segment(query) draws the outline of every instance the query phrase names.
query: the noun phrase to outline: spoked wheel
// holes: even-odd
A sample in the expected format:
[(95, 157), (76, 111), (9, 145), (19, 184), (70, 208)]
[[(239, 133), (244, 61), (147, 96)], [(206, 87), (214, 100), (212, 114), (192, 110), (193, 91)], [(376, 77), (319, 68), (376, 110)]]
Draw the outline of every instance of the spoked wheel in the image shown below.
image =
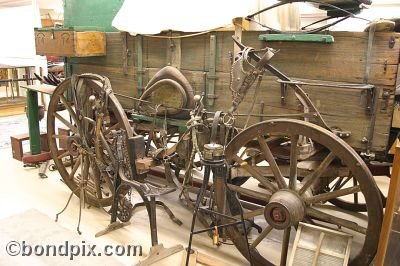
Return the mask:
[[(92, 74), (82, 74), (72, 81), (70, 77), (57, 86), (49, 104), (47, 126), (48, 138), (51, 154), (63, 180), (71, 190), (79, 197), (84, 193), (86, 202), (94, 206), (111, 206), (113, 194), (113, 161), (115, 157), (111, 148), (113, 141), (113, 131), (122, 128), (131, 136), (132, 132), (129, 122), (120, 104), (112, 92), (110, 84), (107, 78)], [(68, 129), (69, 135), (60, 134), (60, 128)]]
[[(360, 195), (360, 192), (356, 192), (349, 197), (335, 198), (329, 200), (329, 202), (345, 210), (357, 212), (367, 212), (367, 205), (364, 200), (362, 195)], [(330, 191), (334, 191), (340, 189), (350, 186), (356, 186), (358, 181), (350, 174), (349, 176), (341, 176), (334, 179), (328, 184), (326, 185), (325, 190), (326, 192)], [(380, 189), (379, 191), (383, 205), (384, 207), (386, 203), (386, 198)]]
[[(258, 233), (253, 230), (249, 233), (250, 254), (249, 255), (242, 227), (227, 227), (227, 233), (241, 253), (249, 260), (251, 254), (254, 265), (285, 265), (293, 243), (298, 223), (304, 222), (348, 233), (354, 236), (349, 265), (368, 265), (376, 253), (382, 218), (382, 204), (380, 194), (372, 175), (363, 161), (349, 145), (332, 133), (316, 125), (303, 121), (288, 119), (277, 119), (257, 124), (239, 133), (226, 147), (226, 160), (229, 167), (230, 179), (228, 179), (228, 193), (224, 186), (216, 186), (216, 200), (219, 211), (223, 210), (234, 216), (238, 216), (237, 208), (242, 205), (245, 219), (253, 219), (256, 224), (262, 228)], [(346, 212), (328, 203), (332, 199), (351, 197), (355, 192), (365, 204), (368, 211), (364, 214)], [(273, 140), (277, 138), (287, 138), (288, 160), (277, 159), (274, 153)], [(347, 184), (327, 192), (326, 185), (338, 178), (354, 178), (357, 182)], [(237, 192), (242, 204), (232, 199), (232, 191)], [(250, 145), (253, 149), (250, 157), (247, 151)], [(312, 156), (304, 156), (307, 150)], [(304, 165), (308, 165), (306, 171), (304, 171)]]

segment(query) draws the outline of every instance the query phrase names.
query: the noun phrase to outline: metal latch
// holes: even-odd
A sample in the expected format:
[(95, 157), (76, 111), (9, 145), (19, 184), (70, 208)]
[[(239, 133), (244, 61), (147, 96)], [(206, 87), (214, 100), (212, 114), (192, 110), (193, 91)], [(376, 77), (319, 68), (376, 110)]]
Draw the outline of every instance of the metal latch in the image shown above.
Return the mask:
[(391, 36), (389, 40), (389, 48), (393, 49), (395, 44), (395, 37), (393, 36)]

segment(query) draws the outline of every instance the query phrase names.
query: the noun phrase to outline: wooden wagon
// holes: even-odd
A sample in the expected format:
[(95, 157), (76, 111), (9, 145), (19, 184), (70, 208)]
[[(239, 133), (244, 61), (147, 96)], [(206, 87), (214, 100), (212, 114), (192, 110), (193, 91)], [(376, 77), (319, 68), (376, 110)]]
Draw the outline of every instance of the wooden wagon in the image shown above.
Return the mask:
[[(197, 208), (202, 204), (217, 212), (244, 219), (260, 231), (253, 233), (253, 242), (249, 246), (240, 226), (225, 227), (226, 233), (243, 255), (255, 264), (266, 265), (278, 263), (269, 257), (266, 236), (276, 231), (281, 243), (281, 263), (286, 261), (289, 248), (290, 232), (301, 221), (350, 232), (358, 243), (350, 258), (351, 265), (367, 265), (375, 255), (382, 217), (382, 196), (367, 166), (386, 159), (392, 118), (395, 89), (398, 84), (400, 34), (392, 32), (331, 32), (323, 38), (335, 39), (333, 43), (274, 41), (259, 32), (245, 31), (238, 38), (247, 47), (236, 47), (232, 39), (233, 31), (215, 31), (202, 34), (189, 34), (170, 32), (156, 36), (131, 36), (126, 33), (106, 33), (106, 51), (103, 57), (73, 57), (66, 60), (67, 76), (73, 75), (57, 87), (49, 107), (48, 130), (51, 151), (57, 166), (67, 185), (78, 195), (85, 189), (85, 198), (90, 204), (98, 206), (110, 205), (117, 194), (120, 202), (118, 209), (120, 220), (131, 219), (129, 189), (114, 190), (114, 178), (119, 175), (133, 188), (143, 193), (140, 183), (144, 174), (154, 169), (154, 165), (164, 165), (165, 176), (180, 189), (188, 204)], [(204, 224), (216, 226), (228, 223), (226, 216), (219, 217), (215, 214), (210, 216), (198, 215)], [(354, 217), (339, 218), (331, 206), (350, 211)], [(232, 86), (236, 81), (240, 88), (251, 74), (253, 77), (245, 93)], [(196, 183), (202, 185), (199, 198), (207, 196), (208, 200), (194, 203), (192, 193), (199, 193)], [(200, 166), (207, 170), (203, 179), (194, 173)], [(57, 121), (67, 128), (67, 135), (61, 133), (57, 126)], [(359, 219), (358, 212), (366, 213), (365, 219)], [(213, 182), (208, 182), (210, 172), (214, 172)], [(58, 144), (66, 140), (64, 149)], [(203, 192), (210, 185), (212, 192)]]

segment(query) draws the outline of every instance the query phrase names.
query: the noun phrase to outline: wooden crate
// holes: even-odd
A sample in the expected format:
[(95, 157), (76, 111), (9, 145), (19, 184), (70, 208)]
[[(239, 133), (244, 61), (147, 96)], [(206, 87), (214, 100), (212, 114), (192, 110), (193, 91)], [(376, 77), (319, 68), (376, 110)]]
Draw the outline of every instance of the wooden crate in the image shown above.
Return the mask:
[(84, 32), (69, 30), (41, 29), (35, 29), (35, 36), (36, 54), (41, 55), (50, 55), (72, 57), (104, 56), (106, 49), (106, 38), (104, 32), (94, 31), (84, 31)]
[[(23, 142), (29, 140), (29, 135), (30, 134), (27, 133), (23, 134), (11, 136), (10, 135), (12, 150), (12, 154), (13, 158), (17, 160), (22, 161), (22, 157), (24, 156), (23, 147)], [(41, 150), (44, 151), (49, 151), (49, 149), (47, 137), (47, 133), (41, 133), (40, 132)]]

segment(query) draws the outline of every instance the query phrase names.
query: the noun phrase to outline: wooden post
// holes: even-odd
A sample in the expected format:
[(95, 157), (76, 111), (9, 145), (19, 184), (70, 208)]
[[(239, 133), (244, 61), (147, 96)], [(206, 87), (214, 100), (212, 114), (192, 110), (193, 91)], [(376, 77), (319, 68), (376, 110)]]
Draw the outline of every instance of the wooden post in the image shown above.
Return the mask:
[[(385, 209), (385, 213), (382, 226), (376, 258), (375, 263), (376, 266), (391, 265), (397, 265), (398, 261), (396, 262), (397, 259), (399, 259), (399, 249), (398, 240), (400, 240), (400, 233), (398, 230), (399, 226), (400, 211), (399, 206), (400, 208), (400, 144), (398, 144), (396, 148), (395, 156), (393, 161), (393, 165), (387, 200)], [(397, 223), (393, 223), (394, 217), (396, 222)]]
[(143, 78), (144, 74), (143, 63), (143, 36), (139, 35), (137, 35), (135, 40), (136, 40), (135, 44), (136, 46), (137, 64), (136, 63), (137, 69), (137, 84), (138, 96), (141, 96), (143, 92)]
[(128, 53), (127, 40), (128, 36), (127, 38), (128, 33), (126, 32), (121, 32), (120, 34), (121, 39), (122, 51), (122, 64), (124, 76), (128, 74)]

